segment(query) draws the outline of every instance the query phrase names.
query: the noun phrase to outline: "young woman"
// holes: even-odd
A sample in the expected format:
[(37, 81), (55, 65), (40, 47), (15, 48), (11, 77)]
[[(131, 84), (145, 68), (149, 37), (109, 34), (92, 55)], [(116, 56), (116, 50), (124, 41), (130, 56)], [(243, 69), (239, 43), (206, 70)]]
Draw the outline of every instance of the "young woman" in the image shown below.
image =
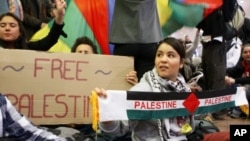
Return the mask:
[(63, 21), (65, 13), (66, 3), (64, 0), (56, 0), (56, 9), (54, 13), (55, 13), (55, 20), (53, 25), (48, 35), (44, 38), (40, 40), (32, 42), (28, 42), (28, 41), (25, 34), (23, 25), (21, 20), (12, 13), (6, 13), (1, 15), (0, 18), (0, 44), (3, 48), (12, 49), (27, 49), (45, 51), (49, 50), (58, 40), (59, 36), (63, 33), (62, 29), (64, 25)]
[[(225, 81), (226, 85), (230, 85), (232, 86), (237, 85), (244, 86), (246, 89), (246, 96), (248, 100), (249, 103), (250, 101), (250, 43), (246, 43), (242, 45), (241, 53), (241, 57), (239, 61), (236, 65), (236, 66), (229, 68), (227, 68), (226, 73), (227, 71), (227, 76), (225, 77)], [(245, 118), (247, 116), (237, 107), (231, 111), (230, 116), (233, 118), (238, 118), (242, 116), (242, 118)]]
[[(162, 92), (191, 92), (190, 88), (186, 85), (185, 81), (182, 75), (180, 75), (179, 70), (183, 67), (185, 56), (185, 49), (182, 43), (178, 40), (174, 38), (168, 37), (162, 41), (158, 44), (155, 59), (155, 65), (153, 69), (145, 73), (139, 83), (130, 89), (132, 91), (139, 91)], [(179, 141), (188, 141), (188, 135), (192, 133), (192, 131), (184, 133), (181, 132), (181, 130), (186, 124), (194, 130), (194, 120), (193, 116), (188, 115), (188, 116), (177, 117), (171, 118), (152, 120), (141, 120), (119, 121), (115, 121), (103, 122), (99, 124), (100, 129), (105, 132), (111, 134), (117, 135), (121, 135), (129, 131), (133, 132), (131, 137), (133, 141), (166, 141), (170, 140)], [(218, 139), (219, 136), (220, 141), (229, 140), (229, 132), (221, 132), (219, 133), (208, 134), (204, 136), (204, 140), (209, 140), (213, 141)], [(95, 91), (102, 97), (107, 97), (106, 93), (104, 89), (96, 88)]]

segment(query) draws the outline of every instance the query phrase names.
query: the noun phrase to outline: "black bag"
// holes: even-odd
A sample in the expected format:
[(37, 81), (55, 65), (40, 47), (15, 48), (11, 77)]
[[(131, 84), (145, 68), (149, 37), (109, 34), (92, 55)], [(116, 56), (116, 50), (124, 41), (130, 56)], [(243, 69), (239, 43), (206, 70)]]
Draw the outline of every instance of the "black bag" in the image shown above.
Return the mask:
[(194, 132), (189, 135), (187, 135), (188, 141), (199, 141), (203, 139), (204, 134), (219, 132), (220, 131), (218, 127), (213, 123), (209, 121), (205, 120), (195, 120), (195, 128)]
[(239, 30), (243, 25), (244, 21), (245, 13), (243, 9), (238, 3), (236, 0), (231, 0), (233, 1), (225, 1), (222, 6), (220, 10), (220, 15), (221, 13), (223, 20), (224, 18), (225, 26), (224, 39), (227, 40), (229, 40), (237, 36), (237, 33)]
[(82, 132), (78, 133), (77, 133), (73, 135), (73, 136), (75, 140), (76, 141), (112, 141), (113, 137), (104, 133), (93, 133), (95, 132), (88, 134), (86, 134)]
[(78, 133), (77, 133), (73, 135), (73, 136), (75, 140), (76, 141), (132, 141), (131, 136), (131, 132), (129, 132), (122, 136), (119, 136), (119, 137), (106, 134), (107, 133), (94, 133), (94, 132), (86, 134), (82, 132)]
[(195, 129), (196, 130), (198, 130), (205, 134), (210, 133), (218, 132), (220, 131), (218, 127), (213, 123), (211, 121), (203, 120), (195, 120), (195, 126), (196, 124)]
[(225, 40), (230, 40), (237, 36), (237, 30), (231, 26), (227, 21), (225, 24), (225, 29), (224, 36), (223, 36)]

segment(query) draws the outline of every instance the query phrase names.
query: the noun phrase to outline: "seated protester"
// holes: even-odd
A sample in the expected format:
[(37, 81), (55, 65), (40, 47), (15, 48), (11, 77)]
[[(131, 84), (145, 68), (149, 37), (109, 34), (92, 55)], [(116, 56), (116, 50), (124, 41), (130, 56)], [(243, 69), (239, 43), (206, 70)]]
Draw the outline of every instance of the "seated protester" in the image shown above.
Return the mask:
[(66, 139), (57, 136), (53, 134), (52, 133), (38, 128), (34, 125), (25, 117), (18, 112), (8, 99), (8, 98), (1, 94), (0, 95), (0, 120), (1, 118), (0, 125), (0, 139), (1, 141), (4, 137), (7, 140), (13, 140), (26, 141), (28, 140), (33, 141), (37, 140), (56, 141), (66, 141)]
[[(72, 48), (71, 47), (71, 52), (81, 53), (86, 54), (97, 54), (98, 52), (97, 53), (97, 48), (96, 46), (91, 39), (90, 39), (86, 36), (81, 37), (77, 38)], [(138, 80), (136, 71), (131, 71), (125, 76), (125, 80), (132, 85), (133, 85), (137, 84)]]
[[(96, 45), (94, 43), (89, 37), (85, 36), (84, 36), (76, 39), (75, 42), (72, 47), (71, 50), (72, 53), (81, 53), (85, 55), (90, 54), (98, 54)], [(84, 136), (87, 132), (87, 134), (95, 134), (93, 129), (92, 128), (92, 124), (70, 124), (69, 126), (80, 131), (82, 132), (80, 133), (85, 133)], [(134, 84), (138, 83), (138, 79), (136, 73), (136, 71), (131, 71), (125, 76), (125, 80), (132, 85), (136, 85)], [(46, 125), (46, 127), (52, 128), (56, 128), (57, 130), (58, 125)], [(77, 134), (80, 136), (82, 135)], [(64, 126), (66, 125), (61, 125)], [(61, 126), (60, 124), (59, 126)]]
[(62, 29), (64, 25), (63, 21), (65, 13), (66, 3), (64, 0), (56, 0), (56, 9), (54, 15), (55, 13), (55, 20), (53, 25), (48, 35), (44, 38), (40, 40), (31, 42), (28, 42), (26, 37), (24, 31), (23, 25), (21, 20), (13, 14), (11, 13), (6, 13), (1, 15), (0, 18), (0, 46), (2, 46), (7, 49), (28, 49), (33, 50), (46, 51), (50, 49), (58, 40), (59, 36), (63, 33)]
[(90, 39), (86, 36), (82, 36), (84, 37), (80, 37), (76, 39), (74, 44), (71, 49), (71, 52), (74, 53), (92, 54), (97, 54), (97, 48), (91, 39)]
[[(180, 75), (179, 70), (183, 67), (185, 56), (185, 50), (183, 45), (180, 41), (176, 39), (171, 37), (167, 37), (162, 41), (158, 44), (156, 53), (155, 58), (155, 65), (153, 69), (145, 73), (138, 84), (137, 84), (130, 89), (131, 91), (160, 92), (190, 92), (191, 90), (187, 85), (182, 75)], [(194, 119), (193, 115), (187, 115), (187, 116), (168, 118), (163, 119), (147, 120), (137, 120), (111, 121), (103, 122), (99, 123), (100, 130), (106, 133), (111, 134), (117, 136), (121, 136), (125, 134), (130, 131), (132, 132), (131, 137), (133, 141), (166, 141), (170, 140), (179, 141), (187, 141), (189, 136), (195, 129), (194, 123)], [(203, 141), (214, 141), (218, 140), (218, 138), (222, 141), (229, 141), (229, 132), (214, 132), (216, 133), (205, 134)], [(106, 98), (107, 96), (105, 89), (96, 88), (95, 91), (100, 98)], [(188, 132), (181, 132), (181, 129), (184, 128), (184, 125), (192, 128), (192, 131)]]
[[(250, 43), (247, 43), (242, 45), (241, 57), (242, 57), (238, 63), (237, 64), (237, 65), (231, 68), (227, 68), (226, 73), (227, 71), (227, 76), (225, 76), (225, 83), (230, 86), (235, 85), (237, 86), (238, 85), (244, 86), (246, 89), (246, 96), (248, 100), (248, 104), (250, 101)], [(233, 118), (237, 118), (241, 116), (241, 115), (245, 116), (242, 112), (238, 107), (237, 107), (233, 109), (230, 115)]]

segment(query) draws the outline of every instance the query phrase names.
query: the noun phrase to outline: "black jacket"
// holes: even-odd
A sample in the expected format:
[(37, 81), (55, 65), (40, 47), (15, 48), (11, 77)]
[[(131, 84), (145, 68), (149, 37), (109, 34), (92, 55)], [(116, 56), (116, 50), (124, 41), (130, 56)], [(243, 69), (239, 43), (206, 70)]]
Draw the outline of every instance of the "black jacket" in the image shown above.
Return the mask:
[(63, 25), (59, 25), (54, 22), (51, 29), (50, 30), (50, 31), (47, 36), (43, 38), (40, 40), (36, 41), (28, 42), (28, 49), (34, 50), (45, 51), (49, 50), (54, 44), (56, 44), (61, 34), (62, 35), (64, 33), (62, 29), (63, 29), (64, 23)]
[(242, 85), (246, 84), (250, 84), (250, 77), (242, 77), (242, 76), (244, 72), (244, 67), (242, 65), (242, 58), (240, 58), (240, 59), (236, 66), (235, 66), (231, 68), (227, 68), (226, 71), (227, 75), (235, 79), (235, 84), (242, 84)]

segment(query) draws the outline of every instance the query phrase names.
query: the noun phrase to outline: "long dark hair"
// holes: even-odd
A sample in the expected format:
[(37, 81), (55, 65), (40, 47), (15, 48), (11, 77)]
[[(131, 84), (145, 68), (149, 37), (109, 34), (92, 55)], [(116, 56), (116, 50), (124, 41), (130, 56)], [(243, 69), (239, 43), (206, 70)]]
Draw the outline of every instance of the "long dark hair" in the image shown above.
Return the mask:
[[(7, 16), (12, 17), (17, 21), (19, 28), (20, 35), (16, 41), (13, 42), (15, 42), (14, 47), (16, 49), (25, 49), (29, 48), (27, 46), (27, 41), (25, 33), (25, 30), (21, 20), (15, 15), (9, 12), (8, 13), (2, 14), (0, 17), (0, 21), (5, 17)], [(5, 41), (2, 39), (0, 39), (0, 44), (3, 48), (7, 48), (7, 47), (9, 43), (10, 42)]]

